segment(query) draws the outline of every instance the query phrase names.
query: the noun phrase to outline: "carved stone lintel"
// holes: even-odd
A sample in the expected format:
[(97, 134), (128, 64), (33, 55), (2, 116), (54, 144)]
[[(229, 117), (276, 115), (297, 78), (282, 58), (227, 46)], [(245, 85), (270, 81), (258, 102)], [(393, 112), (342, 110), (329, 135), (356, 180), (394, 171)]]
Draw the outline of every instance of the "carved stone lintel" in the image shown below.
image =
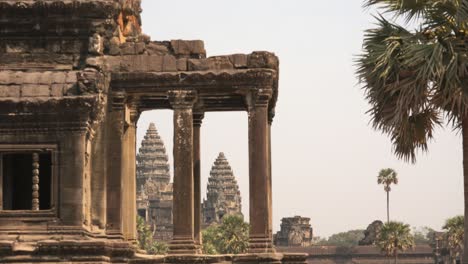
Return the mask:
[(170, 90), (172, 91), (168, 91), (168, 99), (171, 105), (174, 109), (185, 109), (192, 108), (194, 105), (197, 98), (197, 94), (195, 91), (189, 90)]
[(196, 127), (200, 127), (204, 118), (204, 112), (200, 111), (199, 111), (194, 110), (193, 115), (193, 126)]
[(32, 184), (33, 182), (32, 189), (32, 210), (35, 211), (39, 211), (39, 161), (39, 154), (37, 153), (33, 153), (32, 156), (33, 161), (32, 166), (33, 167), (32, 174)]

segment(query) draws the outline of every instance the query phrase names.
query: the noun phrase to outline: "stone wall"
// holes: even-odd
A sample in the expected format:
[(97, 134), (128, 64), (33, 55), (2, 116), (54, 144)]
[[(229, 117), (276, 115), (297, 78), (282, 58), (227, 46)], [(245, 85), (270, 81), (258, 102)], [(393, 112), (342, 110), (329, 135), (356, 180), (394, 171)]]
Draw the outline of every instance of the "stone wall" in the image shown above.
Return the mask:
[[(307, 263), (310, 264), (388, 264), (389, 259), (375, 246), (358, 246), (351, 248), (328, 246), (314, 246), (310, 247), (277, 247), (278, 252), (291, 253), (299, 252), (307, 254)], [(398, 264), (435, 264), (433, 249), (427, 245), (419, 245), (414, 248), (401, 253), (399, 255)]]

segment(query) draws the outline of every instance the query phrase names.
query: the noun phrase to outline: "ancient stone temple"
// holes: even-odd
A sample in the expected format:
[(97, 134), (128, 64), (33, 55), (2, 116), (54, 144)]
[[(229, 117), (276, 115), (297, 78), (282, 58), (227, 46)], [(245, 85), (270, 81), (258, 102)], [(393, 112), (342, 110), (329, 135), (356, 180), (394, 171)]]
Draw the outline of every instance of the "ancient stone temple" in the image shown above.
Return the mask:
[(274, 245), (281, 247), (307, 247), (311, 245), (313, 236), (313, 230), (310, 224), (310, 218), (307, 218), (299, 216), (294, 216), (296, 217), (282, 218), (280, 227), (280, 231), (277, 232), (274, 237)]
[[(0, 254), (0, 263), (216, 263), (287, 263), (304, 261), (304, 255), (285, 255), (276, 253), (272, 243), (271, 139), (270, 132), (277, 100), (279, 64), (276, 55), (266, 52), (206, 57), (203, 41), (153, 41), (141, 31), (140, 0), (0, 0)], [(201, 206), (200, 187), (200, 138), (203, 113), (214, 111), (248, 111), (250, 208), (250, 225), (249, 254), (240, 256), (203, 257), (200, 247)], [(142, 110), (171, 109), (174, 117), (174, 132), (173, 235), (168, 256), (153, 257), (136, 254), (137, 185), (136, 168), (136, 125)]]
[(232, 170), (223, 152), (221, 152), (214, 163), (210, 172), (210, 177), (208, 178), (207, 191), (207, 198), (203, 201), (202, 208), (203, 224), (207, 226), (213, 223), (219, 223), (224, 215), (242, 215), (241, 209), (241, 198), (238, 185)]
[(137, 157), (136, 173), (137, 181), (137, 208), (139, 216), (143, 217), (148, 224), (153, 228), (154, 236), (157, 240), (169, 241), (172, 237), (173, 229), (173, 219), (172, 215), (173, 201), (173, 187), (170, 181), (170, 170), (165, 146), (156, 129), (154, 123), (151, 123), (141, 144)]

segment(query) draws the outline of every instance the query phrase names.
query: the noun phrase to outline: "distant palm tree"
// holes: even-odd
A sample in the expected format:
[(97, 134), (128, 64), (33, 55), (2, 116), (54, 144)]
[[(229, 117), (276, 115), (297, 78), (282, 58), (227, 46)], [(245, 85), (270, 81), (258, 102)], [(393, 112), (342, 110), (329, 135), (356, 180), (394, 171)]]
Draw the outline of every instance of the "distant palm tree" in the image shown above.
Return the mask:
[(450, 257), (453, 263), (457, 263), (456, 262), (457, 257), (461, 257), (461, 253), (463, 249), (464, 229), (464, 216), (458, 216), (447, 219), (443, 228), (446, 232), (446, 237), (450, 253)]
[(379, 172), (378, 179), (378, 184), (380, 184), (384, 185), (384, 189), (387, 195), (387, 223), (390, 222), (389, 211), (389, 194), (391, 190), (391, 184), (398, 184), (398, 180), (396, 171), (390, 168), (386, 168), (388, 169), (383, 169)]
[(412, 236), (410, 226), (406, 224), (399, 222), (393, 222), (393, 221), (384, 224), (376, 240), (376, 245), (388, 256), (394, 256), (394, 264), (398, 263), (398, 251), (404, 251), (414, 246), (414, 237)]

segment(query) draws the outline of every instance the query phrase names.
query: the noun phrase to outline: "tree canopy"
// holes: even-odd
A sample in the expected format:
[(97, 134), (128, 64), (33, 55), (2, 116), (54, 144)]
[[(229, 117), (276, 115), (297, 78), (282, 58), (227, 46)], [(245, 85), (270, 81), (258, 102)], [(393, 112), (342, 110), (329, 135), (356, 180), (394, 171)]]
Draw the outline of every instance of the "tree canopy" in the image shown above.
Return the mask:
[(241, 216), (235, 215), (228, 215), (223, 217), (221, 225), (212, 225), (204, 230), (202, 234), (203, 242), (203, 252), (206, 254), (236, 254), (245, 253), (248, 247), (249, 229), (249, 225), (245, 222)]

